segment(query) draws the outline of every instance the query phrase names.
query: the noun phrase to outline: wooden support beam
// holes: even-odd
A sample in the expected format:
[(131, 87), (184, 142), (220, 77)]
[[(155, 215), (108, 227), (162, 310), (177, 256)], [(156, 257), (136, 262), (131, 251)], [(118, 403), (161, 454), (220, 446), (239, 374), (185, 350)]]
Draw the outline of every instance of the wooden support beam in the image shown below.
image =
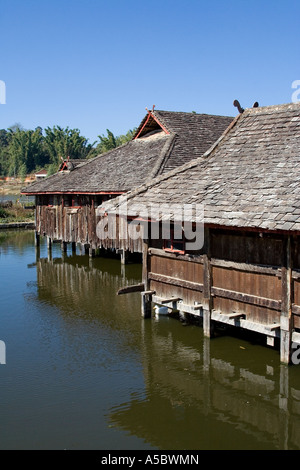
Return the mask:
[(89, 247), (89, 256), (90, 258), (94, 258), (95, 256), (95, 249), (94, 249), (91, 247)]
[(235, 262), (232, 261), (222, 260), (215, 258), (211, 258), (211, 265), (214, 267), (219, 267), (232, 270), (242, 271), (255, 273), (262, 274), (268, 274), (273, 275), (279, 277), (281, 276), (281, 272), (280, 268), (273, 266), (264, 266), (252, 264)]
[(40, 246), (40, 235), (36, 230), (35, 232), (35, 246), (38, 247)]
[(197, 304), (199, 305), (194, 305), (193, 308), (195, 310), (200, 310), (204, 307), (203, 306), (202, 304)]
[(120, 255), (121, 263), (122, 265), (126, 265), (128, 263), (128, 259), (129, 255), (128, 251), (124, 249), (119, 249), (118, 252)]
[(52, 241), (51, 237), (48, 237), (47, 235), (47, 246), (50, 251), (52, 247)]
[(230, 319), (234, 319), (245, 318), (246, 314), (245, 316), (245, 313), (232, 312), (233, 313), (228, 314), (228, 318)]
[(203, 266), (203, 323), (203, 330), (204, 336), (209, 337), (213, 336), (213, 324), (211, 318), (212, 309), (213, 303), (211, 292), (212, 284), (212, 276), (211, 259), (210, 236), (210, 232), (209, 228), (205, 227), (204, 230), (204, 243)]
[(164, 304), (172, 302), (176, 302), (182, 300), (181, 298), (177, 297), (170, 297), (172, 298), (163, 299), (162, 298), (161, 303)]
[(290, 235), (286, 235), (283, 240), (283, 247), (282, 274), (281, 278), (282, 282), (282, 300), (281, 305), (280, 328), (280, 361), (287, 364), (290, 362), (291, 350), (292, 324), (292, 260), (291, 239)]
[(142, 252), (142, 280), (147, 291), (149, 288), (149, 276), (148, 278), (149, 270), (149, 252), (148, 254), (149, 248), (149, 244), (148, 240), (143, 239)]
[(265, 328), (271, 331), (277, 329), (279, 329), (281, 325), (279, 324), (281, 323), (272, 323), (274, 324), (266, 325)]
[(233, 291), (226, 289), (216, 287), (212, 287), (211, 290), (212, 295), (214, 296), (226, 298), (244, 303), (260, 306), (280, 311), (281, 307), (281, 301), (260, 297), (254, 295), (246, 294), (239, 292)]
[(148, 275), (148, 280), (151, 280), (175, 286), (181, 287), (200, 292), (203, 292), (203, 284), (184, 280), (182, 279), (177, 278), (159, 274), (151, 272), (149, 272)]
[(139, 284), (127, 286), (122, 288), (117, 291), (117, 295), (121, 295), (136, 292), (140, 292), (145, 291), (145, 287), (143, 282)]

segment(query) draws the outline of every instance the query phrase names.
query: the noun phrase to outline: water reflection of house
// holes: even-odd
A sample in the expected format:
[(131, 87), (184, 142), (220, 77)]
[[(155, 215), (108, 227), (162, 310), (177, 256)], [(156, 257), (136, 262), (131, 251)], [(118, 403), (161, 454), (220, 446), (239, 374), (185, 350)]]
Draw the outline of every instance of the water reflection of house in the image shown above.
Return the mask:
[[(125, 316), (118, 316), (118, 326), (128, 321), (128, 317), (131, 311), (135, 311), (139, 304), (135, 298), (124, 298), (120, 301), (115, 292), (123, 285), (129, 285), (140, 280), (140, 265), (131, 265), (125, 273), (123, 268), (117, 260), (113, 261), (108, 259), (98, 258), (91, 260), (85, 256), (76, 255), (59, 257), (48, 256), (48, 258), (43, 258), (38, 255), (35, 265), (37, 273), (38, 296), (40, 301), (56, 306), (64, 313), (68, 315), (73, 315), (75, 311), (88, 318), (93, 318), (95, 314), (95, 305), (98, 305), (97, 315), (101, 312), (103, 318), (107, 315), (112, 317), (117, 314), (120, 306), (128, 311), (128, 315)], [(103, 291), (109, 300), (107, 304), (102, 302), (103, 296)]]
[[(130, 401), (110, 411), (110, 424), (118, 426), (159, 448), (166, 449), (217, 449), (259, 449), (300, 449), (300, 389), (297, 374), (292, 374), (295, 369), (288, 368), (264, 357), (257, 361), (249, 360), (237, 361), (233, 354), (234, 345), (230, 343), (222, 348), (212, 347), (209, 338), (200, 338), (197, 347), (188, 340), (188, 333), (184, 336), (181, 331), (176, 335), (164, 321), (159, 321), (153, 329), (152, 333), (143, 335), (143, 361), (146, 389), (143, 396), (133, 396)], [(237, 348), (239, 343), (236, 339)]]
[[(109, 215), (122, 214), (122, 205), (125, 199), (126, 215), (116, 220), (117, 237), (110, 237), (108, 232), (103, 231), (102, 246), (129, 249), (138, 244), (138, 250), (143, 251), (144, 315), (148, 315), (152, 301), (183, 313), (202, 317), (205, 336), (212, 336), (215, 324), (224, 324), (253, 331), (265, 335), (268, 345), (273, 346), (279, 342), (281, 360), (286, 363), (291, 361), (292, 347), (300, 344), (300, 258), (299, 254), (300, 216), (299, 166), (300, 104), (282, 105), (242, 110), (220, 139), (202, 156), (178, 168), (135, 190), (127, 197), (104, 203), (99, 209), (99, 214), (105, 214), (101, 223), (109, 225)], [(193, 235), (185, 229), (183, 208), (185, 204), (190, 208), (204, 207), (204, 216), (194, 210), (187, 219), (192, 225)], [(153, 221), (162, 228), (161, 220), (171, 221), (171, 231), (166, 236), (161, 232), (159, 237), (152, 236)], [(204, 244), (201, 249), (197, 248), (194, 237), (200, 234), (204, 220)], [(128, 221), (127, 240), (124, 236), (124, 217)], [(131, 237), (134, 221), (139, 230)], [(150, 215), (154, 205), (157, 213)], [(168, 203), (167, 208), (161, 206), (161, 202)]]
[(47, 236), (49, 241), (58, 240), (67, 243), (81, 243), (93, 250), (99, 247), (96, 231), (96, 219), (95, 208), (104, 201), (131, 190), (165, 172), (201, 155), (213, 144), (232, 121), (232, 117), (216, 116), (192, 113), (160, 111), (154, 109), (146, 114), (131, 141), (93, 159), (82, 162), (78, 165), (75, 160), (64, 162), (57, 174), (49, 177), (43, 181), (37, 182), (24, 189), (24, 194), (36, 196), (36, 226), (37, 234)]
[[(184, 327), (177, 321), (165, 318), (158, 321), (138, 322), (137, 318), (140, 302), (138, 296), (115, 296), (116, 290), (125, 285), (131, 285), (140, 279), (140, 266), (121, 266), (119, 262), (97, 258), (92, 260), (87, 256), (70, 256), (42, 258), (38, 257), (33, 266), (37, 271), (37, 292), (39, 301), (57, 308), (56, 314), (60, 316), (64, 330), (80, 318), (94, 329), (99, 324), (106, 337), (111, 331), (124, 340), (126, 354), (134, 351), (142, 365), (145, 388), (132, 394), (130, 401), (115, 405), (109, 414), (109, 425), (120, 427), (159, 448), (196, 449), (215, 448), (218, 444), (224, 448), (258, 448), (300, 449), (300, 384), (297, 369), (280, 365), (271, 354), (262, 354), (256, 349), (256, 361), (248, 349), (244, 359), (238, 359), (235, 350), (240, 348), (241, 342), (236, 339), (232, 341), (211, 341), (203, 336), (196, 327)], [(98, 341), (73, 351), (72, 364), (76, 367), (85, 367), (85, 361), (94, 361), (91, 352), (95, 348), (99, 349), (99, 345)], [(76, 329), (76, 334), (82, 334), (82, 325)], [(109, 299), (108, 306), (104, 299)], [(217, 444), (216, 431), (219, 435)]]

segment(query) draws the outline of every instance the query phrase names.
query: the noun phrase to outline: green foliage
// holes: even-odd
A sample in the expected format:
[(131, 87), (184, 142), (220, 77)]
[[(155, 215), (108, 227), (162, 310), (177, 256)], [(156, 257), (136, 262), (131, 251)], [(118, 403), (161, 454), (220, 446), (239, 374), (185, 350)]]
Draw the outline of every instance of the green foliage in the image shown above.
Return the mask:
[(10, 174), (25, 177), (27, 173), (31, 173), (38, 165), (42, 166), (47, 160), (44, 153), (43, 144), (43, 136), (40, 128), (36, 128), (35, 130), (22, 130), (18, 128), (14, 131), (10, 131), (11, 133), (9, 147), (9, 154), (10, 158), (9, 171)]
[(117, 147), (124, 144), (132, 139), (133, 136), (136, 129), (130, 130), (124, 135), (114, 136), (114, 135), (108, 128), (107, 131), (107, 136), (103, 135), (103, 134), (98, 136), (100, 140), (100, 142), (97, 147), (97, 153), (100, 154), (104, 153)]
[(47, 168), (48, 172), (48, 176), (57, 172), (62, 160), (69, 159), (80, 159), (91, 158), (124, 144), (132, 139), (135, 130), (130, 130), (124, 135), (115, 136), (111, 131), (107, 129), (107, 135), (98, 135), (99, 142), (89, 143), (87, 139), (81, 135), (78, 129), (63, 128), (59, 126), (48, 127), (44, 129), (38, 127), (34, 130), (26, 130), (18, 122), (7, 129), (0, 129), (0, 175), (11, 176), (18, 176), (22, 178), (31, 173), (43, 168)]
[(77, 129), (69, 129), (68, 127), (64, 129), (58, 126), (54, 126), (53, 128), (47, 127), (45, 130), (45, 136), (44, 141), (49, 157), (51, 163), (59, 165), (62, 159), (64, 160), (70, 157), (70, 159), (85, 159), (90, 151), (92, 150), (92, 144), (88, 144), (88, 140), (84, 137), (80, 135), (80, 131)]
[(47, 171), (47, 176), (50, 176), (54, 174), (58, 171), (58, 167), (57, 163), (53, 163), (49, 165), (48, 164)]
[(11, 223), (18, 222), (33, 221), (34, 219), (34, 205), (32, 208), (26, 209), (25, 209), (24, 205), (21, 204), (17, 202), (11, 206), (13, 207), (5, 208), (0, 207), (0, 224), (3, 223)]
[(8, 213), (4, 208), (0, 207), (0, 218), (3, 219), (8, 218), (9, 214)]

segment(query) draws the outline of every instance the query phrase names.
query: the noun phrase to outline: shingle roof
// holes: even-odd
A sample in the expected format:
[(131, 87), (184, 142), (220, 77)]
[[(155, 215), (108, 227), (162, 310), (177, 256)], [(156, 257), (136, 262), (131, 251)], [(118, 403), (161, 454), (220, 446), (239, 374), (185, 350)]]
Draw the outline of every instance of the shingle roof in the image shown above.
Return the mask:
[[(104, 192), (126, 192), (152, 179), (166, 169), (173, 168), (202, 154), (224, 131), (233, 119), (232, 117), (216, 116), (190, 113), (161, 111), (154, 111), (150, 117), (154, 123), (144, 130), (140, 137), (93, 159), (85, 161), (68, 173), (64, 172), (58, 173), (41, 182), (34, 183), (22, 190), (26, 194), (32, 194), (60, 192), (85, 192), (89, 193)], [(140, 127), (141, 128), (149, 116), (148, 112)], [(165, 125), (168, 134), (163, 130)], [(152, 136), (148, 133), (152, 130)], [(159, 126), (160, 121), (163, 127)]]
[(232, 117), (180, 112), (154, 111), (154, 114), (163, 125), (169, 130), (176, 135), (172, 152), (164, 163), (161, 173), (164, 173), (204, 154), (211, 146), (222, 134), (232, 121)]
[[(185, 165), (157, 178), (150, 184), (141, 187), (129, 194), (127, 205), (128, 211), (134, 215), (133, 207), (148, 207), (152, 204), (168, 203), (173, 204), (200, 204), (204, 205), (205, 223), (213, 225), (274, 230), (300, 231), (300, 104), (287, 104), (259, 108), (247, 109), (235, 119), (220, 139), (201, 157)], [(103, 208), (108, 211), (116, 208), (119, 202), (119, 197), (108, 204), (103, 204)]]

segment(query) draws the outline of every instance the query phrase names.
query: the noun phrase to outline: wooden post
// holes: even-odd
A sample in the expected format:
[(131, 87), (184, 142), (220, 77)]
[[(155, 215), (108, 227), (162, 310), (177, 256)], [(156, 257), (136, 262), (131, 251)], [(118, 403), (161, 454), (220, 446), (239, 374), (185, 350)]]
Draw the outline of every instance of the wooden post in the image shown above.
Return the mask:
[(93, 249), (90, 245), (89, 250), (89, 257), (91, 258), (95, 257), (95, 249)]
[(281, 449), (286, 450), (288, 449), (289, 433), (290, 426), (291, 424), (289, 419), (290, 413), (288, 412), (289, 406), (289, 367), (285, 364), (280, 364), (280, 379), (279, 402), (279, 413), (278, 417), (279, 421), (279, 444)]
[(40, 245), (36, 245), (35, 247), (36, 261), (40, 260)]
[(40, 236), (38, 232), (36, 230), (35, 233), (35, 246), (38, 247), (40, 246)]
[(151, 314), (152, 314), (151, 310), (152, 300), (152, 293), (147, 291), (145, 292), (141, 292), (141, 310), (142, 316), (144, 319), (151, 318)]
[(72, 253), (75, 254), (76, 254), (76, 243), (74, 242), (72, 242)]
[(47, 237), (47, 246), (48, 250), (51, 250), (52, 248), (52, 239), (49, 237)]
[(52, 239), (49, 237), (47, 237), (47, 245), (48, 257), (48, 261), (51, 261), (52, 259)]
[(144, 284), (144, 289), (145, 291), (149, 290), (149, 285), (148, 274), (149, 268), (148, 270), (149, 256), (148, 252), (149, 244), (148, 240), (143, 240), (142, 257), (142, 281)]
[(292, 261), (291, 242), (291, 238), (289, 235), (284, 237), (283, 241), (282, 266), (281, 274), (282, 284), (282, 302), (281, 306), (280, 329), (280, 361), (287, 364), (290, 362), (292, 327), (292, 278)]
[(152, 303), (152, 296), (153, 292), (149, 290), (148, 268), (149, 258), (148, 250), (149, 244), (148, 240), (143, 239), (143, 249), (142, 254), (143, 258), (142, 275), (142, 281), (144, 285), (144, 290), (141, 294), (141, 309), (143, 318), (150, 318), (152, 313), (151, 311)]
[(203, 328), (204, 336), (209, 337), (213, 336), (213, 327), (211, 319), (212, 305), (211, 286), (212, 284), (211, 267), (210, 238), (209, 228), (205, 227), (204, 232), (205, 236), (204, 241), (203, 268), (203, 294), (204, 298), (203, 303)]
[(128, 251), (124, 250), (126, 249), (121, 249), (123, 250), (120, 250), (121, 260), (121, 264), (125, 265), (126, 263), (127, 265), (128, 259)]
[(63, 241), (61, 243), (61, 248), (63, 253), (66, 253), (67, 251), (67, 242)]

